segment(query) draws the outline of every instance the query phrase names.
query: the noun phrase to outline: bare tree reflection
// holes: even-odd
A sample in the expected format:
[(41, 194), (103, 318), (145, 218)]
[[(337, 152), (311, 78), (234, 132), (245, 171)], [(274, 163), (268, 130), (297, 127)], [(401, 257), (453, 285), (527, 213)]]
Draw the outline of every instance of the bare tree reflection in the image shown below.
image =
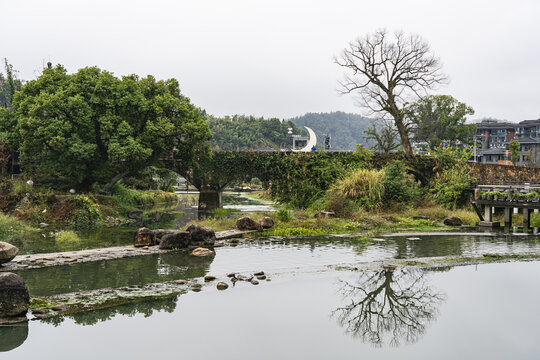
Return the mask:
[(436, 320), (439, 304), (445, 300), (445, 295), (430, 287), (425, 278), (425, 272), (421, 270), (401, 269), (385, 269), (378, 271), (363, 272), (355, 284), (343, 280), (340, 291), (345, 299), (350, 299), (350, 303), (334, 310), (333, 314), (348, 333), (376, 346), (383, 346), (387, 344), (396, 347), (400, 345), (400, 341), (407, 343), (414, 343), (421, 338), (430, 322)]

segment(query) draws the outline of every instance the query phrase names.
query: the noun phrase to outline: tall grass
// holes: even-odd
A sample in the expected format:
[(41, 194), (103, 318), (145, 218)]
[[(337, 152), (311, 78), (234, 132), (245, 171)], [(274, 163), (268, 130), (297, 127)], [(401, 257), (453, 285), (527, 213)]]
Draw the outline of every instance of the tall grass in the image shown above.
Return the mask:
[(354, 200), (358, 205), (367, 210), (374, 210), (379, 209), (382, 205), (385, 190), (383, 182), (384, 176), (384, 170), (365, 169), (361, 169), (353, 172), (333, 186), (330, 192), (336, 195), (344, 197), (346, 199)]

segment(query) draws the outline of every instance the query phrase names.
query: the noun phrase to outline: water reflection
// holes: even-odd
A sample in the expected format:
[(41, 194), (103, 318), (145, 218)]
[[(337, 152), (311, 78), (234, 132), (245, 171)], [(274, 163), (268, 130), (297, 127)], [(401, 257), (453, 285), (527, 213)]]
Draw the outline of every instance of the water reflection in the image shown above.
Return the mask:
[(349, 334), (375, 346), (380, 347), (387, 345), (396, 347), (403, 343), (415, 343), (422, 337), (430, 323), (436, 320), (439, 305), (445, 300), (445, 295), (429, 285), (425, 278), (425, 272), (421, 270), (405, 269), (385, 269), (378, 271), (370, 271), (362, 272), (358, 280), (354, 283), (342, 280), (340, 292), (345, 299), (350, 301), (347, 305), (338, 308), (332, 313)]
[(104, 309), (79, 313), (70, 315), (58, 316), (40, 320), (55, 326), (59, 326), (67, 318), (73, 319), (76, 325), (94, 325), (100, 322), (108, 321), (119, 315), (124, 315), (130, 317), (134, 316), (138, 314), (142, 314), (146, 317), (150, 317), (155, 312), (159, 312), (163, 311), (171, 314), (176, 308), (178, 297), (177, 296), (170, 298), (132, 303)]
[(7, 352), (12, 350), (22, 345), (26, 340), (28, 336), (28, 322), (21, 323), (7, 326), (0, 326), (0, 352)]
[(208, 271), (214, 257), (194, 257), (182, 252), (157, 255), (150, 255), (112, 260), (81, 263), (72, 265), (58, 266), (21, 271), (16, 272), (23, 276), (31, 296), (44, 296), (79, 291), (147, 284), (182, 279), (191, 279), (204, 276)]

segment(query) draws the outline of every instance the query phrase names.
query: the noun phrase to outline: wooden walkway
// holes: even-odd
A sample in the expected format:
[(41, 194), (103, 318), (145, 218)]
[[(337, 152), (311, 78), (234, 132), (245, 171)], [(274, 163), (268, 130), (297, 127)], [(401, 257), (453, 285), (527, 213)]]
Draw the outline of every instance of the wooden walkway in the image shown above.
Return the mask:
[[(491, 227), (498, 227), (502, 224), (493, 221), (493, 214), (495, 209), (500, 208), (504, 209), (504, 228), (512, 228), (512, 214), (523, 213), (523, 228), (528, 230), (531, 226), (530, 219), (532, 213), (538, 213), (540, 209), (540, 185), (522, 184), (520, 185), (479, 185), (474, 191), (474, 197), (472, 203), (480, 219), (477, 225)], [(484, 206), (484, 211), (483, 216), (478, 205)]]

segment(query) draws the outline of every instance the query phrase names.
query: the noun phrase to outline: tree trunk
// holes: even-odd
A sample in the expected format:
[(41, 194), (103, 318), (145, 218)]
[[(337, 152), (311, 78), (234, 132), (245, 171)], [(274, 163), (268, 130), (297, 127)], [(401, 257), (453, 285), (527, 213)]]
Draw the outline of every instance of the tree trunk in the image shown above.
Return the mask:
[(110, 195), (111, 193), (112, 187), (120, 180), (124, 177), (129, 174), (129, 171), (128, 171), (118, 174), (112, 178), (110, 182), (105, 185), (103, 189), (106, 194)]
[(413, 155), (412, 148), (410, 143), (409, 136), (406, 126), (403, 124), (403, 120), (400, 118), (395, 118), (395, 123), (399, 133), (401, 140), (402, 145), (404, 150), (405, 156), (410, 157)]

